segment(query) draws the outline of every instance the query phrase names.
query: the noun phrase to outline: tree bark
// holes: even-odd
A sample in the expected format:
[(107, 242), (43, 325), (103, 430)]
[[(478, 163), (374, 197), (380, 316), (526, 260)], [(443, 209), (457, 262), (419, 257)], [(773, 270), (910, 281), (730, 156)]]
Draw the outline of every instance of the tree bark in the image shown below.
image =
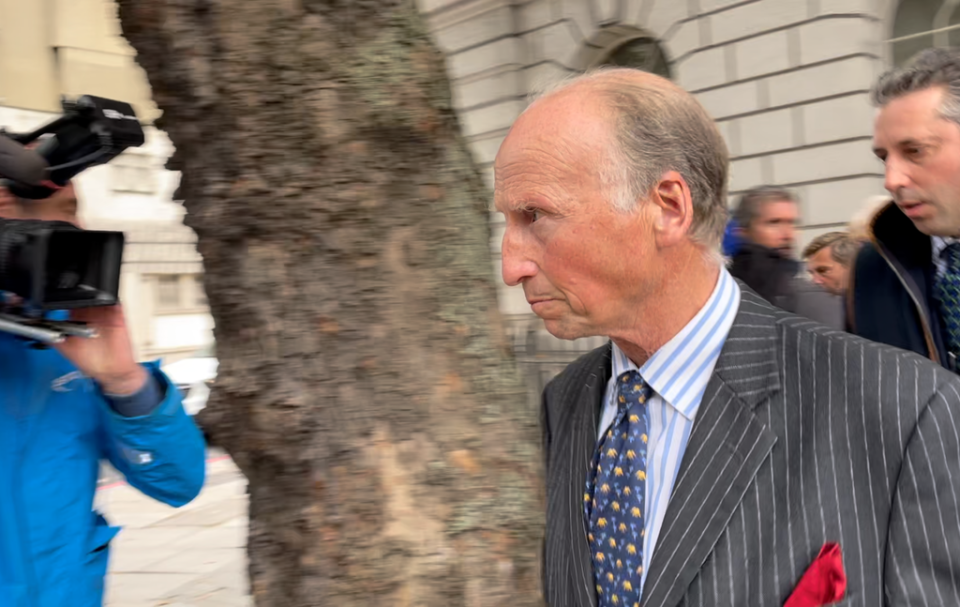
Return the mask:
[(250, 570), (253, 594), (259, 607), (406, 605), (538, 605), (542, 496), (536, 415), (529, 407), (498, 315), (488, 220), (489, 195), (460, 135), (443, 62), (411, 0), (118, 0), (123, 31), (137, 51), (164, 117), (157, 125), (169, 134), (177, 150), (167, 167), (183, 172), (180, 191), (204, 261), (206, 290), (215, 321), (220, 373), (204, 418), (215, 441), (228, 450), (250, 482)]

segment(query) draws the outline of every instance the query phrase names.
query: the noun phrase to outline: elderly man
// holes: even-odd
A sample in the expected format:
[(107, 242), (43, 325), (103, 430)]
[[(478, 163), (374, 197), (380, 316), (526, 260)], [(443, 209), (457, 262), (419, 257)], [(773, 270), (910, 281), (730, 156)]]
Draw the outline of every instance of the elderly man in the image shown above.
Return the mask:
[(512, 127), (495, 160), (496, 204), (507, 220), (502, 247), (503, 277), (509, 285), (521, 285), (531, 306), (554, 336), (570, 339), (603, 334), (613, 342), (575, 361), (546, 387), (542, 409), (547, 491), (547, 524), (544, 551), (544, 594), (551, 606), (783, 605), (790, 596), (810, 606), (848, 598), (865, 605), (960, 604), (960, 437), (960, 379), (914, 355), (842, 334), (777, 309), (729, 276), (716, 252), (726, 221), (727, 151), (710, 117), (692, 97), (657, 75), (621, 69), (588, 74), (565, 84), (533, 103)]

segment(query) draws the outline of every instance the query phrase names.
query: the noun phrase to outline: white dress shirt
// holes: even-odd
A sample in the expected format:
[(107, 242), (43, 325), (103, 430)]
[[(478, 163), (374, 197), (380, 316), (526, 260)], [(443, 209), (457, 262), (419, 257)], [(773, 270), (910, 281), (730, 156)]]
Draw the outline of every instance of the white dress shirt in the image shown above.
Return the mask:
[(598, 444), (616, 417), (616, 380), (624, 371), (637, 370), (654, 392), (648, 402), (648, 431), (645, 524), (641, 589), (645, 580), (667, 507), (698, 408), (718, 358), (739, 308), (741, 294), (739, 286), (726, 269), (721, 268), (717, 283), (708, 301), (692, 320), (639, 369), (614, 343), (612, 353), (612, 374), (607, 386), (598, 437)]

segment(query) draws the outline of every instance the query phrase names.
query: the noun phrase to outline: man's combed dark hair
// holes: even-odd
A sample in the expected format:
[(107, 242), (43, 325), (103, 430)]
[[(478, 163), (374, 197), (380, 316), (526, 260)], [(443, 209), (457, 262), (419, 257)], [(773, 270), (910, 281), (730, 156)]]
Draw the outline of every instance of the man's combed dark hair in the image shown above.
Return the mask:
[(947, 93), (944, 97), (940, 112), (944, 118), (960, 124), (960, 49), (952, 48), (931, 48), (918, 53), (906, 66), (893, 69), (882, 75), (873, 89), (872, 94), (873, 102), (881, 108), (891, 101), (902, 96), (934, 87), (943, 87)]

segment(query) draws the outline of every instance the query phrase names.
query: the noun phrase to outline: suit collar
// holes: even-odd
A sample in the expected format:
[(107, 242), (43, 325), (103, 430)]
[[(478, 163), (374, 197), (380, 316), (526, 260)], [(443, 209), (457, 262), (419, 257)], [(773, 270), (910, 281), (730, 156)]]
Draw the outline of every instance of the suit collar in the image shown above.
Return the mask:
[(679, 603), (726, 528), (749, 486), (778, 439), (755, 414), (755, 409), (780, 391), (779, 342), (775, 309), (741, 283), (742, 295), (741, 305), (704, 396), (686, 448), (652, 559), (643, 594), (645, 607), (673, 607)]
[[(780, 390), (775, 309), (741, 282), (741, 305), (705, 392), (676, 481), (644, 589), (644, 607), (673, 607), (678, 603), (716, 543), (761, 465), (777, 440), (752, 411)], [(564, 503), (550, 506), (566, 514), (562, 519), (575, 527), (571, 557), (563, 579), (564, 595), (575, 599), (574, 605), (596, 607), (591, 558), (582, 508), (583, 493), (595, 446), (605, 390), (612, 372), (610, 343), (581, 359), (579, 366), (582, 389), (566, 391), (560, 409), (565, 417), (556, 424), (574, 435), (556, 438), (558, 443), (572, 446), (570, 456), (555, 459), (557, 465), (567, 468), (550, 476), (567, 479)]]
[(612, 345), (609, 341), (601, 350), (592, 365), (593, 369), (585, 386), (582, 397), (592, 404), (593, 422), (592, 433), (595, 442), (598, 431), (597, 427), (601, 414), (607, 385), (612, 375)]
[(611, 373), (611, 347), (609, 343), (581, 359), (578, 381), (582, 388), (566, 391), (561, 398), (561, 417), (555, 426), (567, 435), (554, 437), (557, 444), (567, 445), (568, 453), (554, 459), (556, 471), (551, 473), (552, 478), (564, 479), (561, 503), (548, 505), (553, 519), (570, 529), (568, 536), (572, 543), (566, 569), (553, 579), (559, 590), (557, 595), (579, 607), (596, 607), (597, 603), (591, 556), (583, 512), (583, 496), (596, 445), (599, 419), (607, 383)]
[(714, 372), (736, 395), (751, 410), (781, 389), (778, 355), (778, 331), (773, 307), (738, 279), (742, 292), (740, 309), (721, 352)]
[[(739, 286), (726, 269), (721, 269), (712, 293), (703, 306), (685, 326), (665, 344), (656, 351), (639, 369), (639, 373), (651, 388), (669, 405), (690, 421), (694, 419), (722, 347), (735, 320), (741, 297)], [(622, 372), (637, 368), (615, 344), (612, 353), (614, 375), (619, 376)]]

